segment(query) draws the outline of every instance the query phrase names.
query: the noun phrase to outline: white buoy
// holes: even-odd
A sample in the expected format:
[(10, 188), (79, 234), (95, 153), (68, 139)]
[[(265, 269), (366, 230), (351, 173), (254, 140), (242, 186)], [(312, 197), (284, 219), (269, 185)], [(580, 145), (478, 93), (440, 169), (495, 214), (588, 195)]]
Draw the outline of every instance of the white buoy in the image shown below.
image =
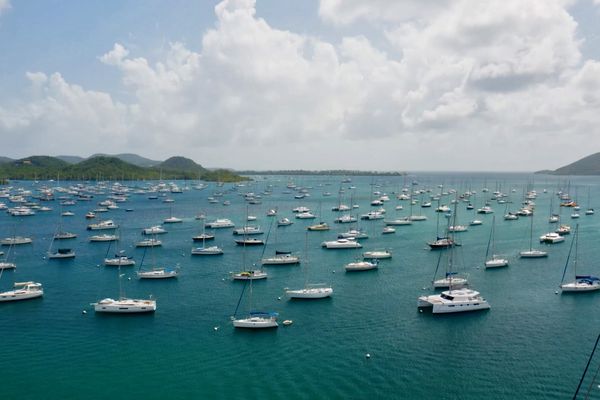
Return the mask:
[(281, 300), (281, 296), (280, 295), (277, 299), (277, 300)]
[(365, 357), (368, 359), (371, 357), (370, 353), (366, 353)]
[(82, 314), (87, 314), (87, 312), (88, 311), (84, 310), (83, 309)]
[(555, 294), (558, 294), (560, 292), (556, 291), (555, 290)]
[(424, 311), (421, 309), (419, 309), (419, 312), (422, 313)]
[(128, 277), (129, 282), (131, 279), (131, 277)]
[(216, 331), (220, 328), (217, 326), (215, 326), (214, 329)]
[(283, 325), (288, 326), (292, 324), (294, 322), (291, 320), (284, 320), (283, 323)]

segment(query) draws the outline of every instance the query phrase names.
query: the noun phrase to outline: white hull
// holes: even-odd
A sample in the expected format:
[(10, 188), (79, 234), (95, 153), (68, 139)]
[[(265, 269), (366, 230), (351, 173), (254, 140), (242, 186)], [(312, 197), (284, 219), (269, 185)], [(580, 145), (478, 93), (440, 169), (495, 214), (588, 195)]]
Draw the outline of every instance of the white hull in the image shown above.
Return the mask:
[(239, 328), (259, 329), (270, 328), (277, 328), (278, 324), (275, 318), (267, 317), (251, 317), (247, 318), (241, 319), (236, 319), (232, 321), (234, 327)]
[(289, 298), (306, 299), (316, 299), (325, 298), (331, 296), (334, 290), (330, 287), (319, 287), (317, 288), (307, 288), (295, 290), (287, 290), (286, 294)]
[(363, 254), (363, 258), (366, 259), (385, 259), (392, 258), (392, 253), (387, 251), (373, 251), (371, 252), (364, 252)]
[(105, 259), (103, 263), (107, 266), (133, 266), (135, 265), (135, 261), (126, 257), (122, 257), (124, 258)]
[(175, 278), (179, 275), (177, 270), (172, 270), (161, 268), (157, 269), (146, 271), (138, 271), (137, 274), (138, 278), (143, 279), (164, 279)]
[(144, 313), (156, 311), (156, 300), (124, 299), (116, 300), (107, 298), (93, 304), (96, 312), (115, 313)]
[(262, 265), (285, 265), (296, 264), (300, 263), (300, 258), (297, 256), (285, 255), (283, 256), (276, 256), (268, 258), (263, 258), (262, 261)]
[(495, 258), (485, 262), (485, 267), (488, 268), (495, 268), (504, 267), (508, 266), (508, 260), (506, 259), (499, 258)]
[(234, 280), (254, 280), (265, 279), (269, 276), (268, 275), (265, 271), (244, 271), (239, 273), (235, 273), (231, 275)]
[(363, 262), (359, 262), (351, 263), (345, 265), (345, 270), (349, 272), (360, 271), (365, 271), (370, 270), (377, 269), (378, 265), (377, 263), (364, 261)]
[(29, 281), (27, 282), (18, 282), (14, 284), (15, 289), (11, 291), (8, 291), (0, 293), (0, 302), (4, 302), (26, 300), (41, 297), (43, 296), (43, 292), (42, 285), (38, 283)]
[(75, 253), (73, 252), (69, 252), (71, 253), (48, 253), (47, 255), (48, 259), (64, 259), (75, 258)]
[(16, 264), (9, 262), (0, 262), (0, 270), (9, 269), (14, 269), (16, 268)]
[(548, 256), (547, 252), (539, 250), (528, 250), (526, 251), (521, 251), (518, 255), (522, 258), (541, 258), (546, 257)]
[(599, 290), (600, 288), (600, 283), (596, 282), (592, 284), (579, 282), (570, 282), (572, 283), (561, 284), (560, 287), (562, 292), (585, 292)]
[(221, 255), (223, 254), (223, 250), (221, 248), (214, 246), (206, 248), (198, 248), (192, 249), (191, 254), (194, 255)]
[(31, 299), (41, 297), (43, 296), (43, 290), (35, 291), (14, 290), (16, 291), (9, 291), (0, 293), (0, 302), (16, 301), (23, 300)]
[(465, 278), (455, 277), (451, 277), (453, 278), (445, 278), (437, 280), (433, 282), (433, 287), (436, 288), (448, 288), (452, 286), (452, 287), (456, 288), (464, 286), (468, 284), (468, 280)]
[(479, 292), (469, 289), (460, 289), (458, 290), (453, 290), (445, 291), (440, 294), (427, 296), (422, 296), (418, 298), (418, 307), (420, 308), (431, 307), (434, 314), (439, 314), (465, 312), (489, 309), (490, 307), (487, 301), (480, 296)]

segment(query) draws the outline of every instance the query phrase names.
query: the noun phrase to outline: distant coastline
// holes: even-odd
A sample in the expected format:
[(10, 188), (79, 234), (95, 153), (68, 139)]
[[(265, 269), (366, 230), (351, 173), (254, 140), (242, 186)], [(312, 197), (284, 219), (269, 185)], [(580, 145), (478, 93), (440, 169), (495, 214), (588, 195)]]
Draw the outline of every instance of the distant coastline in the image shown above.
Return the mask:
[(235, 173), (237, 174), (246, 176), (251, 175), (289, 175), (293, 176), (300, 175), (313, 175), (350, 176), (404, 176), (408, 174), (406, 172), (388, 171), (372, 171), (350, 170), (268, 170), (264, 171), (250, 170), (236, 170)]

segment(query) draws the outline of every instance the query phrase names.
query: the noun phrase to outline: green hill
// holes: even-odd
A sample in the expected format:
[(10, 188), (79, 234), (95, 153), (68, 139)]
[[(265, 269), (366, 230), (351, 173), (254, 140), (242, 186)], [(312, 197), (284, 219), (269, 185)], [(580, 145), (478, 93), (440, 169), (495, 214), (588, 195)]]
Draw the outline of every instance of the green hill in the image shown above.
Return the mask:
[(101, 156), (106, 157), (112, 157), (117, 158), (127, 163), (135, 165), (141, 167), (151, 167), (160, 164), (160, 161), (153, 160), (140, 156), (136, 154), (129, 153), (125, 153), (113, 155), (97, 153), (88, 158), (93, 158)]
[(199, 173), (206, 171), (203, 167), (192, 160), (184, 157), (178, 156), (174, 156), (157, 165), (155, 168), (159, 168), (165, 171), (175, 170)]
[(85, 158), (77, 156), (61, 155), (55, 157), (66, 162), (70, 164), (75, 164), (85, 160)]
[[(248, 179), (225, 170), (208, 171), (192, 160), (182, 157), (172, 157), (164, 162), (160, 163), (161, 167), (142, 167), (122, 160), (116, 157), (98, 156), (89, 158), (75, 164), (66, 161), (56, 157), (42, 156), (32, 156), (23, 159), (10, 161), (0, 165), (0, 180), (6, 179), (29, 180), (33, 179), (46, 180), (50, 179), (71, 180), (155, 180), (160, 178), (167, 179), (201, 179), (209, 181), (235, 182)], [(66, 158), (72, 160), (71, 155)]]
[(13, 159), (6, 157), (0, 156), (0, 164), (2, 164), (14, 161)]
[(553, 175), (600, 175), (600, 153), (596, 153), (564, 166), (559, 168), (553, 171), (543, 170), (545, 171), (539, 171), (536, 173), (543, 173)]

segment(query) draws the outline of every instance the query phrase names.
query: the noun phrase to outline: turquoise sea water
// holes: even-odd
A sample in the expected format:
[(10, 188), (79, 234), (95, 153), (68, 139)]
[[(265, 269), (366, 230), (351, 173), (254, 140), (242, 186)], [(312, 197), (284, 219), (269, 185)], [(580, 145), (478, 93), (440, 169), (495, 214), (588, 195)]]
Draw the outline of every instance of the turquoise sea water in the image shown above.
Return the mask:
[[(485, 222), (457, 235), (462, 245), (456, 252), (460, 267), (491, 305), (490, 311), (442, 316), (417, 311), (417, 296), (428, 294), (439, 253), (427, 249), (425, 243), (436, 238), (436, 207), (412, 210), (429, 216), (427, 221), (397, 227), (395, 235), (381, 235), (383, 220), (358, 222), (370, 235), (361, 250), (323, 250), (319, 244), (352, 227), (333, 223), (340, 187), (344, 189), (343, 202), (361, 205), (353, 214), (369, 212), (373, 189), (389, 195), (392, 200), (384, 204), (389, 218), (408, 215), (409, 201), (397, 201), (394, 195), (405, 185), (412, 189), (431, 189), (433, 193), (454, 188), (460, 193), (470, 189), (478, 191), (473, 201), (476, 208), (484, 205), (483, 187), (489, 187), (488, 198), (497, 187), (510, 195), (509, 211), (517, 211), (527, 188), (538, 190), (533, 232), (535, 248), (540, 235), (556, 228), (548, 223), (552, 191), (568, 187), (581, 205), (581, 219), (570, 220), (571, 209), (559, 209), (556, 195), (553, 210), (561, 212), (563, 223), (580, 224), (578, 272), (600, 275), (597, 253), (600, 215), (585, 216), (589, 187), (592, 204), (600, 211), (600, 181), (596, 178), (561, 178), (514, 174), (419, 174), (408, 177), (353, 177), (351, 183), (341, 183), (341, 177), (260, 177), (240, 188), (230, 184), (168, 195), (176, 201), (170, 205), (135, 193), (120, 208), (102, 215), (122, 225), (120, 245), (139, 261), (144, 250), (132, 248), (143, 228), (158, 224), (171, 213), (185, 222), (166, 226), (169, 234), (159, 236), (164, 245), (153, 253), (157, 263), (182, 267), (178, 280), (140, 281), (135, 278), (136, 266), (122, 269), (127, 297), (156, 297), (158, 310), (152, 315), (96, 315), (88, 303), (118, 295), (118, 269), (101, 266), (108, 245), (88, 242), (85, 215), (110, 193), (68, 208), (76, 216), (63, 218), (64, 229), (80, 234), (71, 244), (78, 256), (70, 262), (44, 259), (59, 220), (59, 201), (41, 203), (54, 209), (29, 218), (0, 214), (0, 237), (16, 234), (34, 237), (34, 245), (15, 247), (17, 270), (3, 272), (0, 289), (8, 290), (13, 281), (34, 280), (44, 284), (44, 299), (0, 304), (2, 382), (0, 392), (4, 398), (85, 399), (127, 398), (304, 399), (328, 398), (485, 399), (556, 399), (572, 396), (600, 328), (600, 293), (556, 295), (571, 240), (547, 247), (548, 259), (520, 260), (516, 254), (529, 246), (530, 218), (504, 222), (505, 206), (491, 202), (496, 214), (479, 216), (459, 202), (457, 223), (466, 224), (477, 217)], [(242, 227), (248, 211), (266, 232), (271, 221), (286, 216), (293, 219), (292, 207), (306, 205), (332, 226), (332, 231), (308, 233), (308, 275), (311, 281), (333, 284), (333, 298), (313, 301), (288, 301), (282, 289), (302, 287), (306, 262), (300, 266), (269, 266), (269, 279), (253, 283), (253, 300), (255, 307), (280, 312), (280, 320), (291, 319), (294, 325), (267, 331), (234, 330), (230, 321), (244, 284), (231, 281), (228, 274), (260, 261), (263, 247), (242, 249), (234, 244), (231, 229), (217, 230), (215, 243), (226, 250), (221, 257), (191, 257), (192, 236), (201, 232), (201, 222), (193, 217), (203, 211), (209, 220), (224, 216)], [(295, 220), (291, 227), (272, 227), (265, 255), (274, 254), (275, 248), (295, 250), (304, 258), (306, 227), (319, 220)], [(381, 261), (379, 270), (361, 273), (345, 273), (343, 267), (365, 250), (391, 248), (394, 258)], [(510, 256), (510, 267), (494, 271), (482, 268), (493, 215), (496, 219), (497, 252)], [(310, 197), (299, 200), (285, 188), (288, 181), (309, 189)], [(262, 195), (262, 204), (248, 206), (240, 194), (249, 191)], [(218, 204), (210, 204), (206, 198), (223, 191)], [(267, 209), (278, 207), (278, 217), (266, 217)], [(600, 398), (600, 390), (594, 384), (590, 397)], [(239, 309), (247, 312), (248, 300), (245, 296)], [(18, 182), (12, 186), (29, 188), (32, 183)], [(445, 196), (441, 204), (449, 204), (451, 197)], [(405, 210), (395, 211), (395, 205), (403, 205)], [(272, 194), (261, 194), (271, 186)], [(148, 252), (144, 264), (152, 261)]]

